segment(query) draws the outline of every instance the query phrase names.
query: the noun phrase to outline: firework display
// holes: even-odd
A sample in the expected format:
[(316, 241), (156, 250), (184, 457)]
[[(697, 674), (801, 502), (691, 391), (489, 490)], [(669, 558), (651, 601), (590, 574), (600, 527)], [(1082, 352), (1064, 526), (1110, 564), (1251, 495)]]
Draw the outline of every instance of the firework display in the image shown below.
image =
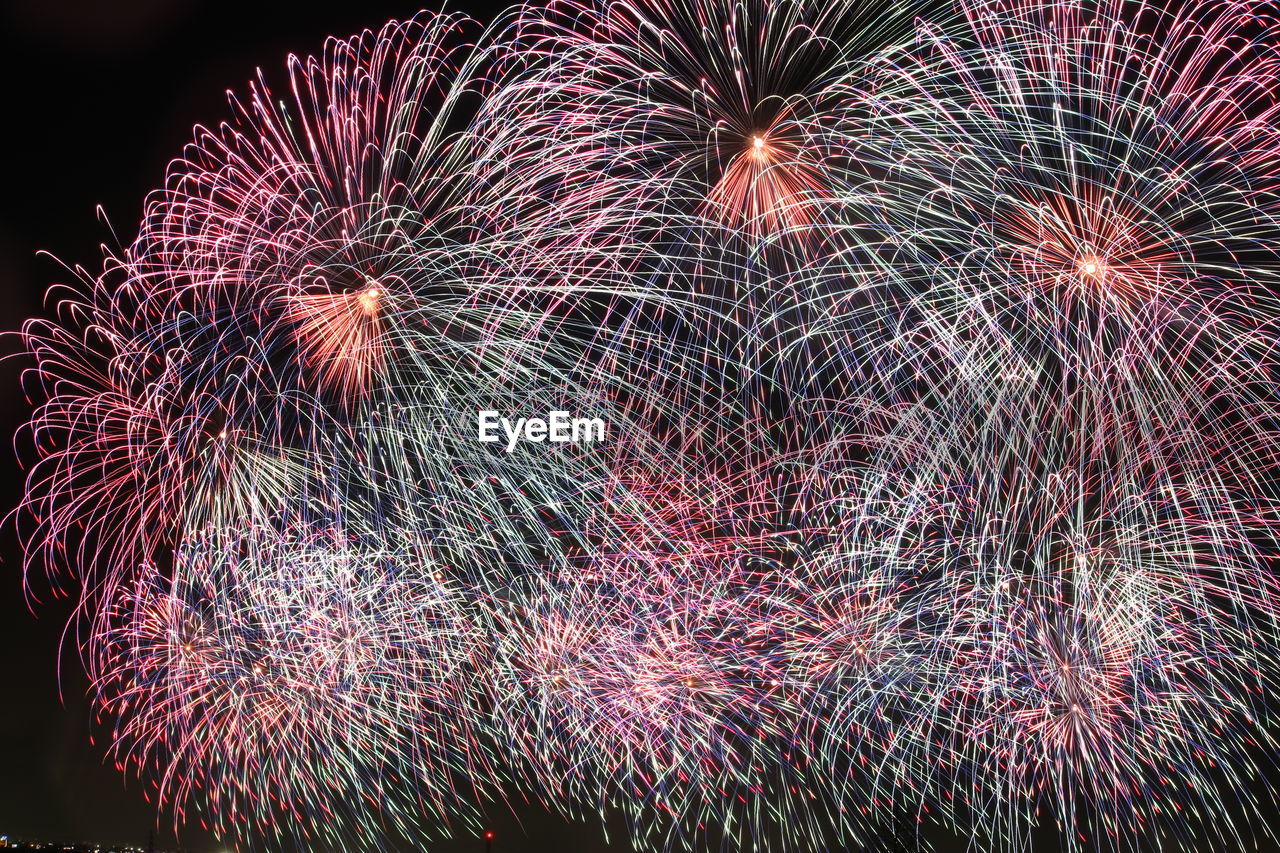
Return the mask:
[(486, 26), (452, 13), (424, 13), (290, 59), (280, 80), (262, 72), (172, 163), (133, 240), (50, 295), (51, 316), (26, 323), (32, 462), (19, 522), (28, 564), (79, 596), (73, 627), (112, 755), (180, 825), (195, 820), (242, 849), (362, 849), (477, 833), (514, 795), (573, 818), (622, 816), (637, 850), (924, 849), (948, 831), (985, 850), (1026, 851), (1047, 834), (1068, 850), (1241, 849), (1272, 833), (1280, 605), (1280, 20), (1259, 0), (896, 3), (803, 0), (571, 0), (511, 9)]

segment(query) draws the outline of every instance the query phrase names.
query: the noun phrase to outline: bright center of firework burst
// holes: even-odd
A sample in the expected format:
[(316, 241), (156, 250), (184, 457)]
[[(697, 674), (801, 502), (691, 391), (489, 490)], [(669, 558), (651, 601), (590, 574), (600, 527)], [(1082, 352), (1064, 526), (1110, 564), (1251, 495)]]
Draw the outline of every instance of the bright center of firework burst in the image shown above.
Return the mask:
[(370, 286), (360, 293), (358, 297), (358, 301), (361, 308), (366, 314), (374, 314), (377, 308), (377, 302), (381, 295), (380, 289), (376, 286)]
[(1097, 257), (1087, 256), (1078, 261), (1078, 271), (1082, 276), (1091, 277), (1101, 277), (1105, 272), (1105, 266)]
[(768, 155), (768, 151), (766, 139), (760, 135), (753, 135), (751, 138), (751, 152), (752, 156), (758, 159), (765, 159)]

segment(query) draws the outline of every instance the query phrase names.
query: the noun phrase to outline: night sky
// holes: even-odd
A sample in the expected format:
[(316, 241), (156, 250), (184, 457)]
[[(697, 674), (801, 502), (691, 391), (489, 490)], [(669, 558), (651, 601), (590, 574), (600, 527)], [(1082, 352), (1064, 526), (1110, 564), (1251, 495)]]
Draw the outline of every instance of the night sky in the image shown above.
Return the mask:
[[(317, 53), (328, 34), (344, 36), (414, 14), (421, 2), (270, 2), (266, 0), (132, 0), (0, 0), (0, 62), (3, 66), (5, 156), (0, 219), (0, 317), (6, 334), (18, 330), (23, 318), (40, 313), (44, 290), (71, 277), (43, 251), (93, 270), (100, 265), (99, 243), (114, 241), (99, 205), (124, 242), (132, 238), (146, 193), (161, 184), (166, 164), (190, 140), (193, 123), (215, 123), (226, 115), (226, 89), (241, 89), (259, 65), (279, 81), (286, 53)], [(157, 849), (212, 853), (226, 848), (197, 826), (184, 828), (174, 839), (170, 814), (159, 817), (144, 796), (144, 782), (122, 776), (104, 757), (109, 732), (99, 730), (97, 746), (74, 637), (62, 638), (71, 608), (40, 572), (24, 591), (21, 556), (11, 522), (0, 531), (0, 835), (53, 841), (145, 844), (155, 827)], [(518, 804), (494, 807), (495, 850), (628, 851), (625, 840), (607, 846), (595, 820), (578, 825)], [(0, 435), (12, 435), (28, 413), (18, 377), (27, 363), (15, 356), (18, 341), (11, 335), (1, 340), (0, 383)], [(23, 475), (11, 450), (0, 451), (1, 509), (12, 508), (20, 498)], [(469, 835), (428, 849), (443, 851), (484, 850), (483, 841)], [(487, 20), (497, 7), (472, 1), (449, 6)], [(964, 849), (963, 840), (941, 837), (937, 850)], [(1039, 849), (1058, 850), (1060, 841), (1048, 830)]]

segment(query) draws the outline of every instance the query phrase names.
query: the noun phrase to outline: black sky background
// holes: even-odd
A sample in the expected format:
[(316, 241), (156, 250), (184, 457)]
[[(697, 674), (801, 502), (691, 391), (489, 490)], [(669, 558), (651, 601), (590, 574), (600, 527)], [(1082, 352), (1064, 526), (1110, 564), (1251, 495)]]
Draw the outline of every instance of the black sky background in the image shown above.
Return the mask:
[[(287, 53), (317, 53), (328, 35), (344, 36), (416, 13), (424, 1), (327, 3), (238, 0), (0, 0), (0, 153), (0, 331), (15, 333), (24, 318), (42, 313), (43, 294), (51, 284), (69, 281), (70, 275), (40, 250), (95, 271), (101, 262), (99, 243), (112, 242), (112, 233), (95, 209), (100, 205), (124, 242), (132, 238), (147, 193), (161, 184), (167, 164), (191, 138), (192, 124), (217, 122), (226, 115), (226, 89), (241, 90), (259, 65), (280, 81)], [(86, 681), (72, 640), (62, 642), (70, 607), (39, 574), (24, 594), (21, 555), (11, 523), (0, 528), (0, 835), (53, 841), (145, 844), (155, 828), (157, 849), (210, 853), (228, 848), (198, 827), (186, 827), (175, 840), (170, 815), (159, 817), (143, 796), (144, 782), (123, 777), (106, 759), (102, 730), (94, 745)], [(607, 845), (595, 821), (577, 825), (532, 807), (514, 807), (519, 819), (496, 805), (492, 825), (497, 834), (494, 851), (628, 851), (617, 824), (611, 828), (616, 843)], [(11, 334), (0, 339), (0, 412), (0, 435), (12, 436), (30, 409), (20, 389), (19, 341)], [(11, 449), (0, 449), (0, 512), (13, 508), (21, 497), (23, 475)], [(498, 11), (498, 3), (464, 0), (448, 6), (486, 21)], [(481, 839), (467, 835), (428, 848), (446, 853), (484, 850)], [(956, 837), (939, 837), (939, 853), (968, 846)], [(1049, 830), (1037, 849), (1059, 850), (1060, 840)], [(888, 838), (874, 850), (896, 849)]]

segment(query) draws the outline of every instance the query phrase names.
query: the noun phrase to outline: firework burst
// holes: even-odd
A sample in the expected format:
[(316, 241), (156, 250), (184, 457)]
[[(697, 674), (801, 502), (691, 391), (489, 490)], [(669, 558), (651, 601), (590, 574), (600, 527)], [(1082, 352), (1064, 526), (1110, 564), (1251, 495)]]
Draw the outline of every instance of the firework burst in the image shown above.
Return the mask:
[(421, 568), (422, 560), (407, 547), (379, 550), (334, 530), (321, 534), (305, 528), (290, 530), (213, 531), (189, 538), (177, 551), (174, 582), (152, 575), (139, 581), (108, 616), (114, 626), (102, 640), (98, 697), (104, 712), (117, 719), (114, 750), (119, 763), (153, 777), (158, 801), (172, 808), (178, 821), (197, 816), (222, 834), (242, 838), (271, 826), (281, 839), (335, 839), (361, 831), (369, 813), (384, 830), (412, 838), (473, 816), (477, 793), (466, 780), (474, 778), (474, 699), (468, 696), (482, 636), (465, 615), (465, 596)]
[[(1263, 5), (1205, 0), (1161, 10), (1136, 0), (907, 6), (800, 0), (567, 2), (513, 8), (487, 29), (454, 14), (422, 14), (290, 59), (285, 87), (258, 75), (217, 127), (201, 128), (149, 202), (137, 237), (57, 296), (53, 317), (28, 323), (35, 455), (22, 515), (27, 563), (79, 581), (82, 650), (119, 766), (149, 779), (159, 804), (244, 846), (360, 845), (472, 830), (504, 786), (571, 816), (623, 814), (637, 849), (828, 849), (834, 844), (928, 846), (917, 826), (959, 826), (988, 849), (1023, 850), (1051, 823), (1069, 850), (1243, 845), (1271, 801), (1272, 695), (1279, 672), (1276, 332), (1280, 231), (1280, 38)], [(557, 409), (600, 418), (608, 433), (598, 445), (486, 444), (475, 433), (480, 412), (541, 416)]]

